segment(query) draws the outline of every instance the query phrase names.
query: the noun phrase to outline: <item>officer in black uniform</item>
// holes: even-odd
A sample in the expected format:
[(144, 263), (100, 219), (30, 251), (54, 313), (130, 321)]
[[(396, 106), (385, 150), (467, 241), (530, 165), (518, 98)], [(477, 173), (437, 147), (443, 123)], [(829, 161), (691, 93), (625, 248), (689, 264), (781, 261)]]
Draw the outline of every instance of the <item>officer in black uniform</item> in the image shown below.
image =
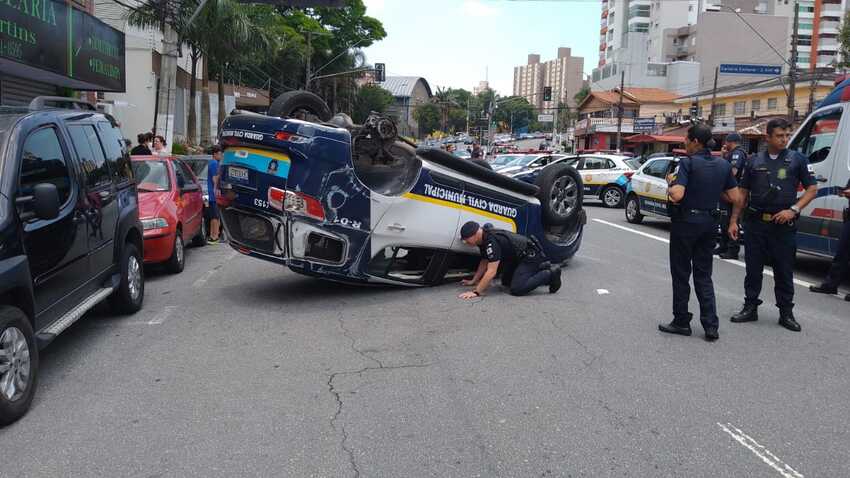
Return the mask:
[[(725, 201), (721, 201), (721, 231), (717, 247), (714, 252), (724, 259), (738, 259), (740, 248), (738, 241), (731, 239), (728, 234), (728, 230), (729, 220), (732, 214), (733, 204), (729, 203)], [(726, 153), (725, 158), (732, 165), (732, 172), (737, 182), (740, 181), (747, 158), (747, 154), (740, 145), (742, 138), (738, 133), (732, 133), (726, 136), (724, 147)]]
[[(825, 282), (818, 286), (810, 286), (810, 290), (816, 293), (837, 294), (840, 283), (843, 278), (847, 273), (850, 266), (850, 207), (844, 209), (843, 214), (843, 225), (838, 244), (838, 251), (833, 260)], [(839, 195), (850, 199), (850, 180)], [(846, 301), (850, 301), (850, 293), (844, 297)]]
[(713, 143), (711, 128), (704, 124), (696, 124), (688, 130), (685, 146), (689, 156), (681, 159), (677, 171), (670, 175), (668, 193), (670, 200), (674, 205), (671, 209), (671, 228), (669, 248), (673, 293), (673, 320), (668, 324), (659, 324), (659, 331), (688, 336), (692, 334), (690, 323), (692, 315), (688, 310), (690, 294), (689, 280), (692, 270), (695, 291), (700, 305), (700, 320), (705, 331), (705, 340), (712, 341), (718, 339), (718, 322), (712, 276), (712, 252), (715, 246), (719, 214), (718, 204), (721, 197), (732, 204), (738, 200), (736, 184), (730, 163), (720, 158), (713, 157), (709, 149)]
[[(796, 222), (801, 212), (817, 195), (816, 181), (811, 175), (807, 158), (798, 152), (786, 149), (790, 134), (791, 126), (786, 120), (779, 118), (768, 121), (766, 128), (767, 149), (752, 157), (745, 166), (740, 187), (742, 199), (734, 208), (728, 231), (734, 240), (738, 238), (738, 220), (742, 211), (746, 207), (744, 223), (746, 230), (744, 241), (746, 252), (745, 302), (741, 311), (730, 318), (736, 323), (758, 320), (757, 308), (762, 302), (759, 297), (761, 291), (764, 265), (768, 260), (772, 260), (775, 285), (776, 304), (780, 312), (779, 324), (792, 331), (800, 331), (801, 327), (793, 315), (793, 299), (794, 293), (793, 270), (796, 253)], [(806, 188), (804, 193), (798, 200), (797, 193), (799, 184)]]
[(509, 286), (511, 294), (517, 296), (525, 295), (542, 285), (548, 284), (550, 293), (556, 293), (561, 286), (561, 271), (559, 266), (549, 264), (539, 247), (527, 237), (507, 231), (494, 228), (488, 224), (483, 227), (476, 222), (470, 220), (461, 227), (461, 238), (467, 245), (479, 247), (482, 257), (473, 279), (463, 281), (463, 285), (474, 286), (474, 290), (460, 294), (461, 299), (470, 299), (484, 295), (490, 283), (500, 271), (503, 284)]

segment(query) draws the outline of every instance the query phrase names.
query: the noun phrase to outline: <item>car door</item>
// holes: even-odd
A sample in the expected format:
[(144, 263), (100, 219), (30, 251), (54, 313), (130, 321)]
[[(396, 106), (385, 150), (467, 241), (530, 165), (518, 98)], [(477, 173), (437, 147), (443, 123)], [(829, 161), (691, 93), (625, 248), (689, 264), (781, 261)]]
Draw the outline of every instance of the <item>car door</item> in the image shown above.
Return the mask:
[(808, 158), (810, 171), (817, 181), (818, 195), (802, 213), (798, 221), (798, 247), (809, 252), (827, 255), (835, 255), (842, 222), (842, 211), (847, 201), (838, 195), (847, 183), (846, 174), (841, 174), (841, 169), (846, 167), (842, 162), (847, 156), (847, 141), (837, 141), (841, 128), (848, 129), (846, 122), (842, 125), (841, 119), (844, 113), (844, 106), (840, 104), (812, 115), (800, 129), (791, 142), (789, 148), (799, 152)]
[(594, 196), (599, 194), (601, 188), (607, 184), (604, 174), (608, 172), (608, 159), (606, 158), (591, 156), (587, 156), (582, 163), (580, 172), (584, 186), (584, 192), (585, 196), (592, 195)]
[(640, 207), (641, 211), (659, 215), (667, 216), (667, 187), (666, 176), (670, 170), (672, 161), (668, 158), (660, 158), (649, 161), (644, 168), (642, 174), (643, 184), (640, 189), (634, 189), (635, 193), (640, 197)]
[(59, 217), (49, 220), (34, 219), (23, 223), (23, 240), (33, 281), (35, 299), (36, 329), (40, 329), (68, 311), (81, 300), (87, 291), (86, 284), (91, 275), (87, 259), (88, 247), (86, 209), (82, 196), (78, 173), (73, 166), (65, 138), (58, 126), (52, 123), (30, 133), (24, 142), (21, 152), (21, 164), (18, 197), (31, 195), (35, 185), (42, 183), (51, 183), (56, 185), (59, 192), (61, 205)]
[(69, 134), (85, 177), (85, 198), (89, 231), (89, 260), (93, 274), (99, 275), (109, 271), (115, 263), (114, 239), (117, 227), (119, 210), (112, 173), (97, 135), (94, 124), (80, 123), (70, 123), (68, 127)]
[(203, 195), (201, 187), (197, 178), (189, 166), (181, 160), (174, 160), (175, 166), (175, 171), (180, 173), (184, 179), (185, 183), (184, 187), (180, 192), (180, 200), (182, 203), (182, 216), (181, 220), (184, 225), (184, 231), (187, 237), (191, 238), (195, 236), (200, 228), (203, 218)]

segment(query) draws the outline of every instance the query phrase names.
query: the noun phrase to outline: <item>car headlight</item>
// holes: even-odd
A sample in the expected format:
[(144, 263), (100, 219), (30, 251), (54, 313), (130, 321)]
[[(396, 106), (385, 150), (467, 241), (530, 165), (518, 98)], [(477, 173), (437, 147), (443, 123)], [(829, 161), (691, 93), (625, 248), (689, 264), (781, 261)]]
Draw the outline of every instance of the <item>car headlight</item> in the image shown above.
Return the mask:
[(164, 228), (168, 227), (168, 223), (165, 218), (157, 217), (158, 218), (144, 219), (141, 220), (144, 230)]

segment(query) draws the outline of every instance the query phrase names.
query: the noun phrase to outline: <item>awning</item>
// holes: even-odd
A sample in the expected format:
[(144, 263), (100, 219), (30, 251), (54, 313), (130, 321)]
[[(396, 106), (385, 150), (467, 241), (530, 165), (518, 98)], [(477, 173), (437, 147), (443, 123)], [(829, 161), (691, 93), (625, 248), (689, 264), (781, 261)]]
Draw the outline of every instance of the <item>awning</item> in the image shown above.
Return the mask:
[(658, 135), (638, 134), (625, 138), (625, 142), (634, 144), (647, 143), (679, 144), (684, 144), (685, 137), (681, 136), (665, 135)]

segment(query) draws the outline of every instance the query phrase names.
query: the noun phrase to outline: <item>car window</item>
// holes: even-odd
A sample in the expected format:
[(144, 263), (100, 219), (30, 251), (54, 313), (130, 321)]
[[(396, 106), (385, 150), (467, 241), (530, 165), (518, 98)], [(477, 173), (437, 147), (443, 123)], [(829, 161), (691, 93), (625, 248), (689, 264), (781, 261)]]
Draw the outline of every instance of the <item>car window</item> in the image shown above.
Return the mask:
[(209, 160), (183, 160), (192, 170), (198, 178), (198, 179), (202, 181), (206, 181), (208, 176)]
[(147, 192), (166, 191), (170, 190), (170, 180), (167, 166), (164, 161), (159, 161), (147, 160), (145, 161), (133, 161), (132, 164), (133, 173), (137, 183), (139, 192)]
[(174, 165), (174, 169), (178, 187), (182, 187), (191, 182), (191, 176), (187, 177), (184, 172), (179, 166), (179, 161), (174, 160), (172, 163)]
[(796, 150), (809, 158), (809, 164), (814, 164), (822, 161), (826, 159), (830, 151), (837, 134), (842, 113), (842, 108), (839, 107), (822, 113), (813, 117), (804, 127), (800, 134), (795, 138), (790, 148)]
[(119, 129), (108, 122), (100, 120), (97, 124), (100, 137), (109, 167), (117, 184), (124, 183), (133, 179), (129, 155)]
[(70, 196), (71, 181), (66, 158), (58, 138), (56, 129), (51, 127), (45, 127), (29, 135), (24, 144), (22, 152), (22, 161), (19, 184), (21, 196), (31, 195), (35, 185), (41, 183), (50, 183), (56, 185), (60, 199), (60, 203), (64, 204)]
[(582, 169), (589, 170), (607, 169), (608, 160), (604, 158), (592, 157), (585, 157), (585, 160)]
[(174, 162), (179, 166), (179, 169), (182, 173), (187, 183), (195, 182), (194, 181), (195, 176), (193, 172), (185, 162), (178, 160)]
[(641, 163), (639, 159), (628, 159), (623, 161), (632, 169), (637, 169), (640, 167)]
[(86, 175), (86, 182), (89, 187), (94, 188), (100, 187), (111, 184), (111, 177), (104, 153), (102, 149), (93, 126), (91, 125), (70, 125), (69, 131), (73, 144), (79, 158), (82, 168)]
[(655, 177), (661, 178), (665, 178), (669, 167), (670, 160), (666, 159), (660, 159), (651, 161), (644, 169), (643, 173)]
[(606, 168), (609, 169), (613, 169), (617, 168), (616, 164), (611, 160), (609, 159), (608, 158)]

